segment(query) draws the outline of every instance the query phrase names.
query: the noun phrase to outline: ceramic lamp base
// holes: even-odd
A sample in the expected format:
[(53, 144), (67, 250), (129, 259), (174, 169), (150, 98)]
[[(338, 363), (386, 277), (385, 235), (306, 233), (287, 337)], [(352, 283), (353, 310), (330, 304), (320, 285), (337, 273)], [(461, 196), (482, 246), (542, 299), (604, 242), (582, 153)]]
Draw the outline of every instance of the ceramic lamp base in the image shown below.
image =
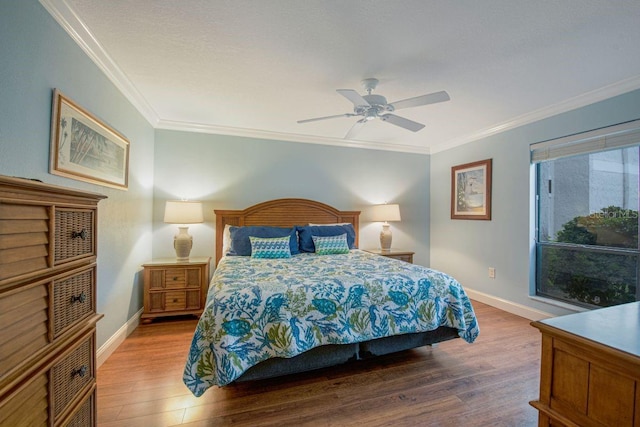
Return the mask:
[(192, 240), (192, 236), (188, 234), (188, 227), (179, 227), (179, 232), (174, 237), (174, 248), (176, 252), (176, 257), (178, 261), (188, 261), (193, 242)]
[(391, 247), (392, 239), (392, 234), (390, 229), (389, 224), (383, 224), (382, 226), (382, 230), (380, 234), (380, 244), (382, 252), (386, 252), (390, 251)]

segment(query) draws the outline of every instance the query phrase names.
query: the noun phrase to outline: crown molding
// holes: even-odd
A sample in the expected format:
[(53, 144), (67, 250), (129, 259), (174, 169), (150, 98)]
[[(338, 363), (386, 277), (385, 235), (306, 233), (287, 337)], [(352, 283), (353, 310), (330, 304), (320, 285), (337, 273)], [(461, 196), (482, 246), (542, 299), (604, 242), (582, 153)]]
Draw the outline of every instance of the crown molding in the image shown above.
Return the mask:
[(577, 96), (550, 106), (539, 109), (532, 112), (521, 115), (513, 119), (478, 132), (440, 144), (432, 146), (430, 152), (433, 154), (444, 151), (473, 142), (525, 125), (538, 121), (598, 102), (635, 90), (640, 89), (640, 76), (635, 76)]
[(64, 0), (39, 0), (43, 6), (114, 84), (121, 92), (154, 128), (161, 129), (248, 137), (255, 138), (378, 150), (423, 154), (434, 154), (483, 139), (509, 130), (601, 101), (640, 88), (640, 76), (636, 76), (543, 108), (518, 116), (511, 120), (468, 135), (428, 147), (412, 146), (369, 141), (360, 141), (239, 128), (166, 120), (161, 119), (144, 97), (120, 69), (82, 21)]
[(160, 118), (147, 101), (117, 65), (84, 23), (64, 0), (39, 0), (41, 4), (59, 24), (71, 37), (117, 88), (123, 94), (151, 125), (155, 127)]
[(165, 120), (160, 119), (155, 129), (203, 133), (245, 137), (261, 139), (327, 145), (351, 148), (367, 149), (422, 154), (430, 154), (429, 148), (425, 147), (384, 143), (371, 141), (351, 140), (299, 134), (277, 132), (252, 129), (230, 127), (188, 122)]

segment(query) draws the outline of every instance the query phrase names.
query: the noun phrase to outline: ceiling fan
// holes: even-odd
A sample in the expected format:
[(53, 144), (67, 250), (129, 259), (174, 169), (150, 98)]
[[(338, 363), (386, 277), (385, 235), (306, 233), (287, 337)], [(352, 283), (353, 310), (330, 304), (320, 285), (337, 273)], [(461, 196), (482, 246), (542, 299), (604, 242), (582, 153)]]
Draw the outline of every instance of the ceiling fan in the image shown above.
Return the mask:
[(376, 118), (414, 132), (421, 130), (426, 125), (392, 114), (392, 112), (399, 109), (419, 106), (442, 102), (450, 100), (449, 94), (445, 91), (435, 92), (430, 94), (409, 98), (391, 103), (387, 103), (386, 97), (370, 93), (376, 88), (379, 79), (371, 78), (360, 81), (368, 95), (360, 95), (355, 90), (349, 89), (337, 89), (337, 92), (352, 102), (354, 106), (353, 113), (347, 113), (336, 115), (300, 120), (296, 123), (304, 123), (342, 117), (346, 117), (363, 116), (351, 128), (346, 135), (344, 139), (352, 139), (357, 133), (367, 122)]

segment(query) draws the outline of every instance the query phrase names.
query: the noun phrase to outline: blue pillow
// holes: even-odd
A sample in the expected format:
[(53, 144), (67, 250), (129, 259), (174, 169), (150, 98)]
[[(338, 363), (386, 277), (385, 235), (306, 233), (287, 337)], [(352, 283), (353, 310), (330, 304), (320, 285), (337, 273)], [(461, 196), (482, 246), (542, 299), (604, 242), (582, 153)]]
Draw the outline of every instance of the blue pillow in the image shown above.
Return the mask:
[(250, 236), (251, 248), (251, 257), (254, 258), (270, 259), (279, 258), (291, 258), (290, 245), (290, 240), (288, 236), (271, 238), (265, 238)]
[(349, 253), (349, 249), (346, 237), (346, 233), (336, 236), (328, 236), (324, 237), (318, 236), (311, 236), (315, 246), (315, 253), (319, 255), (341, 254), (345, 254)]
[(292, 255), (298, 254), (299, 252), (296, 227), (290, 228), (263, 226), (246, 226), (242, 227), (232, 226), (229, 228), (231, 241), (229, 252), (226, 255), (235, 256), (251, 256), (251, 243), (249, 237), (251, 236), (265, 238), (283, 237), (290, 236), (290, 251)]
[(355, 230), (352, 224), (347, 224), (345, 225), (315, 226), (297, 226), (299, 242), (299, 249), (303, 252), (315, 252), (315, 246), (312, 239), (312, 236), (338, 236), (346, 233), (347, 242), (349, 249), (355, 249)]

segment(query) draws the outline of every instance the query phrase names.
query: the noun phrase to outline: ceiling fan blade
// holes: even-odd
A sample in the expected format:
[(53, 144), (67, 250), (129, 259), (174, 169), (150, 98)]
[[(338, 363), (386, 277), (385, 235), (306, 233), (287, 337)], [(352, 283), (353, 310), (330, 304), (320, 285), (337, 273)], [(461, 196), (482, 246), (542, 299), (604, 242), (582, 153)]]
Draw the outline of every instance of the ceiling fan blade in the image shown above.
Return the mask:
[(449, 94), (445, 91), (442, 91), (429, 94), (397, 101), (390, 104), (395, 110), (405, 108), (414, 107), (436, 103), (442, 102), (450, 100)]
[(350, 89), (337, 89), (337, 92), (352, 102), (356, 106), (370, 106), (369, 102), (364, 99), (360, 94), (354, 90)]
[(302, 123), (306, 123), (316, 121), (329, 119), (343, 117), (351, 117), (356, 115), (357, 114), (350, 113), (346, 113), (344, 114), (334, 115), (308, 119), (296, 121), (300, 124)]
[(355, 136), (362, 128), (366, 123), (368, 121), (365, 119), (361, 119), (356, 122), (350, 129), (346, 135), (344, 139), (353, 139)]
[(395, 125), (406, 129), (411, 131), (416, 132), (420, 130), (426, 126), (420, 123), (392, 114), (385, 114), (378, 117), (383, 121), (388, 122)]

